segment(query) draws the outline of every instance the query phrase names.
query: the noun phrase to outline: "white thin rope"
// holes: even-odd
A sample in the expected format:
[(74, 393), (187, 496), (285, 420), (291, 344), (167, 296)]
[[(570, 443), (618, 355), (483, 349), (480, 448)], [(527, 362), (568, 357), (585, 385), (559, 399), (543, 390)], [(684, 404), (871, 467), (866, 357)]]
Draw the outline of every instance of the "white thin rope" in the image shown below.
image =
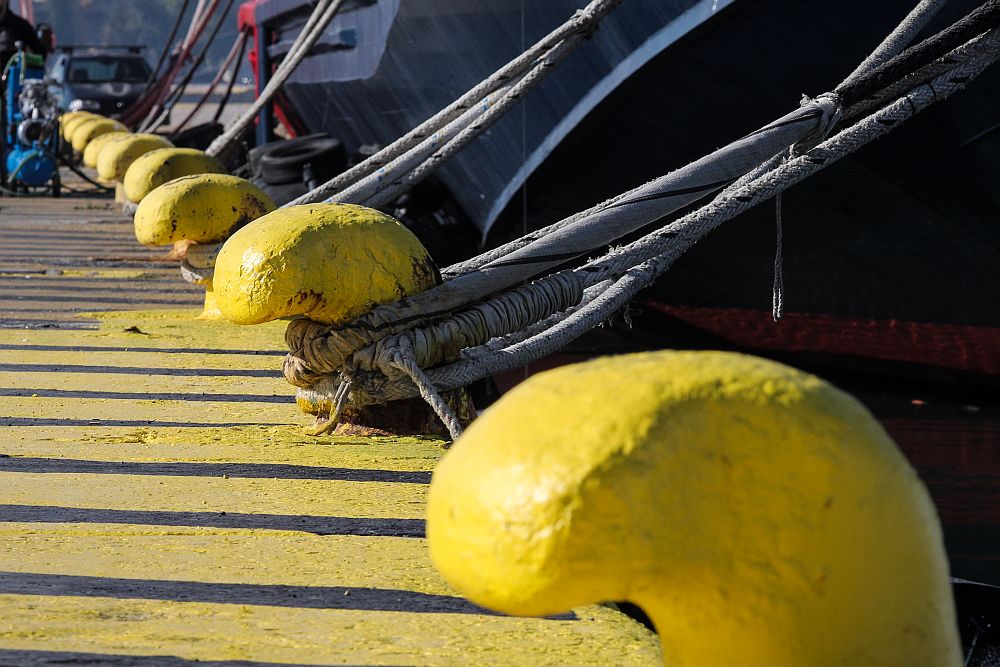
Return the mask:
[[(212, 156), (218, 156), (224, 153), (229, 147), (253, 121), (261, 110), (271, 102), (288, 78), (313, 47), (338, 12), (344, 0), (320, 0), (294, 42), (264, 88), (250, 107), (231, 122), (224, 132), (211, 143), (206, 153)], [(266, 55), (260, 54), (262, 58)]]
[(359, 164), (286, 205), (287, 206), (320, 202), (388, 164), (422, 142), (432, 134), (440, 130), (483, 100), (486, 96), (520, 76), (555, 46), (572, 35), (591, 31), (621, 0), (592, 0), (588, 5), (525, 51), (510, 61), (449, 105), (388, 146)]
[(889, 60), (906, 48), (940, 9), (946, 4), (947, 0), (921, 0), (871, 54), (849, 75), (843, 81), (838, 88), (851, 84), (866, 74)]
[(774, 263), (774, 273), (772, 293), (772, 318), (775, 323), (783, 317), (784, 309), (784, 287), (783, 264), (783, 232), (782, 209), (782, 193), (779, 192), (775, 197), (776, 249)]
[[(1000, 55), (1000, 33), (992, 31), (984, 41), (981, 56), (968, 61), (929, 83), (920, 86), (886, 107), (854, 124), (805, 154), (791, 159), (755, 180), (738, 188), (728, 187), (710, 203), (624, 249), (624, 254), (641, 262), (628, 267), (612, 286), (588, 304), (544, 332), (510, 346), (469, 359), (426, 371), (426, 376), (438, 390), (452, 389), (500, 372), (521, 366), (556, 350), (608, 318), (669, 267), (682, 254), (711, 230), (889, 132), (901, 123), (933, 103), (943, 100), (962, 88)], [(382, 387), (384, 400), (392, 400), (413, 395), (399, 384)]]

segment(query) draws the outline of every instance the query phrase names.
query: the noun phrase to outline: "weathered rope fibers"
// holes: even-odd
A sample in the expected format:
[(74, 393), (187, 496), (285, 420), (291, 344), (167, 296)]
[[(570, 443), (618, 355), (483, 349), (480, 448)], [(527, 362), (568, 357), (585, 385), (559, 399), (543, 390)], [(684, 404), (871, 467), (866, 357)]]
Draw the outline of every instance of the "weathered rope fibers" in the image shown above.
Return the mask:
[[(895, 126), (931, 104), (944, 99), (963, 87), (997, 58), (998, 40), (996, 31), (986, 41), (984, 55), (929, 83), (921, 86), (896, 102), (845, 130), (803, 155), (788, 161), (778, 168), (734, 192), (727, 190), (708, 205), (632, 245), (646, 246), (644, 253), (635, 253), (627, 247), (622, 253), (636, 258), (649, 254), (650, 240), (661, 251), (663, 241), (672, 240), (673, 247), (628, 269), (613, 287), (592, 302), (544, 333), (502, 350), (470, 360), (457, 362), (441, 368), (428, 370), (425, 375), (439, 390), (451, 389), (504, 370), (521, 365), (557, 349), (605, 319), (663, 271), (681, 254), (718, 225), (779, 192), (888, 132)], [(385, 400), (412, 396), (413, 387), (383, 385), (380, 389)], [(671, 229), (686, 228), (684, 238)]]
[(594, 30), (602, 18), (623, 0), (592, 0), (586, 7), (578, 11), (568, 20), (439, 112), (368, 159), (288, 204), (287, 206), (317, 202), (327, 198), (380, 169), (413, 148), (475, 106), (482, 103), (487, 96), (520, 76), (561, 42), (576, 34), (588, 34)]
[(263, 108), (271, 102), (282, 86), (298, 65), (308, 54), (339, 10), (344, 0), (320, 0), (290, 48), (266, 85), (252, 105), (242, 114), (232, 120), (224, 132), (211, 143), (205, 153), (214, 156), (222, 156)]
[[(378, 207), (393, 200), (450, 158), (484, 131), (576, 48), (583, 39), (595, 30), (601, 19), (623, 0), (593, 0), (590, 4), (450, 105), (399, 139), (364, 161), (282, 207), (325, 200)], [(212, 278), (214, 264), (198, 267), (184, 261), (181, 274), (187, 282), (204, 283)], [(279, 68), (272, 79), (287, 78), (298, 62), (294, 61), (287, 72)], [(301, 51), (293, 46), (282, 65), (291, 61), (293, 52)], [(307, 23), (296, 40), (303, 38), (311, 24)], [(314, 18), (322, 8), (318, 6), (313, 14)]]

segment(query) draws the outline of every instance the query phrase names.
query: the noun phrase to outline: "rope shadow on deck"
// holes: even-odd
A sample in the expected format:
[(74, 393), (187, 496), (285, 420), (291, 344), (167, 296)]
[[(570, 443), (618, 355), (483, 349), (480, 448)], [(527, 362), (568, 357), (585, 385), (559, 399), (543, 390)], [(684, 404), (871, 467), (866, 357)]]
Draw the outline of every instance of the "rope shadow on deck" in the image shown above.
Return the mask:
[(431, 472), (349, 468), (339, 468), (285, 464), (174, 462), (129, 462), (11, 456), (0, 455), (0, 472), (76, 474), (80, 473), (198, 477), (221, 477), (253, 479), (318, 480), (364, 482), (377, 482), (430, 484)]
[[(191, 666), (206, 667), (307, 667), (306, 663), (288, 663), (262, 662), (242, 660), (214, 660), (186, 659), (174, 656), (160, 655), (129, 655), (66, 651), (0, 649), (0, 665), (14, 665), (28, 667), (52, 665), (84, 667), (88, 666), (115, 667), (187, 667)], [(342, 667), (352, 667), (350, 664)]]
[(23, 397), (99, 399), (138, 401), (158, 400), (166, 401), (248, 403), (295, 404), (295, 397), (290, 395), (226, 394), (195, 394), (172, 392), (151, 393), (147, 392), (138, 393), (105, 391), (26, 388), (0, 388), (0, 397)]
[(65, 364), (32, 364), (0, 363), (0, 372), (31, 373), (83, 373), (106, 374), (183, 376), (188, 377), (236, 377), (281, 378), (281, 372), (276, 370), (240, 369), (127, 367)]
[[(70, 304), (74, 303), (93, 304), (128, 305), (152, 305), (194, 307), (201, 305), (197, 299), (191, 298), (164, 299), (160, 298), (149, 298), (142, 294), (136, 294), (133, 298), (95, 296), (87, 294), (79, 296), (47, 294), (43, 295), (21, 295), (0, 293), (0, 301), (13, 304), (21, 302), (30, 303), (36, 303), (41, 301), (54, 304)], [(177, 295), (181, 297), (192, 297), (197, 295), (188, 292)]]
[(296, 426), (289, 422), (168, 422), (153, 420), (66, 419), (53, 418), (7, 417), (0, 416), (0, 427), (79, 427), (83, 426), (100, 427), (140, 427), (163, 428), (218, 428), (241, 427), (265, 427)]
[(56, 506), (18, 505), (0, 505), (0, 523), (117, 524), (148, 526), (163, 526), (207, 528), (292, 531), (310, 533), (322, 536), (331, 535), (423, 538), (425, 534), (425, 520), (415, 519), (234, 513), (230, 512), (210, 512), (106, 509), (102, 508), (79, 508)]
[(250, 350), (207, 348), (169, 348), (125, 346), (62, 345), (24, 344), (0, 344), (0, 351), (55, 351), (78, 352), (119, 353), (152, 353), (175, 354), (222, 355), (263, 356), (278, 356), (283, 357), (287, 354), (287, 350)]
[[(498, 613), (477, 606), (462, 598), (397, 589), (384, 589), (341, 586), (305, 586), (258, 584), (245, 584), (115, 578), (73, 575), (0, 572), (0, 594), (43, 596), (91, 597), (283, 607), (310, 609), (323, 609), (502, 616)], [(578, 620), (572, 613), (547, 618), (551, 620)]]

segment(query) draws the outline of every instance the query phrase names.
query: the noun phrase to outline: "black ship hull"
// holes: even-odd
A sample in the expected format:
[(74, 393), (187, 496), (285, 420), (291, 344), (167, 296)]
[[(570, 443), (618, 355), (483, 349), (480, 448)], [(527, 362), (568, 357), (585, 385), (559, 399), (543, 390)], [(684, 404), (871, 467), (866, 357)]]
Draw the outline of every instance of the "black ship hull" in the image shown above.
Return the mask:
[[(775, 239), (774, 203), (763, 204), (710, 234), (637, 300), (647, 310), (739, 348), (848, 357), (984, 377), (1000, 377), (1000, 187), (1000, 70), (988, 70), (965, 91), (917, 116), (883, 139), (789, 190), (783, 197), (784, 320), (771, 321)], [(660, 13), (626, 2), (609, 17), (587, 48), (624, 53), (597, 81), (579, 82), (586, 53), (576, 54), (490, 133), (443, 171), (441, 177), (489, 246), (550, 223), (685, 164), (791, 110), (804, 92), (813, 95), (835, 88), (913, 6), (911, 0), (890, 0), (876, 5), (850, 0), (835, 5), (783, 0), (744, 0), (730, 3), (678, 2)], [(363, 143), (387, 143), (517, 53), (517, 39), (531, 43), (572, 13), (559, 2), (518, 30), (519, 3), (502, 2), (487, 10), (458, 1), (423, 2), (419, 17), (403, 5), (385, 15), (384, 52), (374, 70), (338, 81), (309, 74), (287, 86), (287, 100), (309, 131), (328, 131), (355, 150)], [(413, 95), (415, 118), (397, 118), (402, 98), (387, 93), (404, 71), (392, 51), (414, 25), (436, 25), (435, 43), (451, 33), (454, 46), (469, 27), (488, 25), (494, 32), (477, 31), (474, 39), (488, 56), (470, 64), (453, 58), (426, 58), (422, 66), (439, 88), (423, 93), (412, 83), (396, 82)], [(264, 0), (257, 10), (283, 3), (285, 13), (271, 14), (271, 26), (293, 28), (292, 0)], [(976, 2), (953, 2), (927, 29), (931, 32), (975, 7)], [(655, 19), (665, 22), (635, 35), (636, 24)], [(653, 329), (665, 320), (649, 317)], [(664, 334), (663, 346), (675, 344)]]

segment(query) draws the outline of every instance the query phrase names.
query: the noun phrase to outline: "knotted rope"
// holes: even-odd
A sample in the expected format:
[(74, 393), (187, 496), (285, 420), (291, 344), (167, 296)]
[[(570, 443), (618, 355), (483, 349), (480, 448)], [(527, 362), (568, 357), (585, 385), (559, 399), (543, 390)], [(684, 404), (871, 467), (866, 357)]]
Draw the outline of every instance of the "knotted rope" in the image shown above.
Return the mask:
[(420, 366), (428, 366), (458, 357), (461, 350), (481, 345), (495, 338), (513, 333), (579, 303), (583, 296), (582, 280), (576, 272), (560, 272), (500, 295), (459, 313), (453, 317), (426, 327), (405, 330), (393, 335), (381, 335), (375, 330), (359, 326), (336, 329), (305, 319), (292, 320), (286, 330), (285, 341), (291, 352), (285, 359), (283, 370), (287, 382), (299, 387), (308, 387), (316, 382), (319, 376), (345, 369), (371, 371), (380, 369), (394, 356), (396, 348), (404, 337)]
[[(722, 192), (709, 204), (627, 246), (615, 250), (571, 272), (580, 276), (582, 286), (609, 285), (597, 296), (544, 331), (510, 345), (426, 371), (426, 381), (444, 391), (547, 355), (606, 319), (667, 268), (675, 259), (711, 230), (749, 208), (773, 196), (882, 135), (927, 106), (959, 90), (997, 58), (1000, 41), (993, 30), (971, 48), (948, 56), (966, 58), (960, 64), (816, 146), (782, 161), (754, 151), (755, 143), (776, 127), (797, 126), (805, 115), (813, 124), (798, 128), (798, 136), (785, 145), (815, 140), (815, 129), (835, 115), (814, 111), (810, 105), (736, 142), (757, 157), (757, 164), (774, 167), (767, 170), (734, 157), (723, 162), (723, 169), (738, 172), (733, 165), (745, 167), (727, 180), (682, 188), (676, 187), (680, 177), (705, 176), (703, 159), (675, 173), (613, 200), (536, 239), (543, 240), (600, 213), (654, 202), (674, 204), (670, 199), (689, 194), (700, 195), (722, 187)], [(461, 306), (461, 298), (476, 299), (475, 292), (454, 289), (468, 275), (477, 280), (491, 268), (503, 269), (491, 277), (506, 278), (511, 267), (526, 266), (537, 241), (531, 241), (503, 259), (473, 260), (469, 271), (448, 270), (457, 277), (434, 290), (445, 302), (426, 293), (390, 306), (381, 306), (344, 329), (311, 331), (312, 341), (336, 341), (322, 361), (333, 373), (358, 351), (381, 338), (434, 318), (441, 318)], [(375, 381), (355, 378), (348, 401), (361, 401), (375, 393), (385, 401), (414, 395), (413, 377), (406, 383), (385, 374)], [(577, 244), (564, 256), (543, 255), (532, 259), (544, 269), (587, 251), (586, 243)], [(308, 379), (309, 369), (297, 368), (294, 375), (299, 381)], [(729, 146), (712, 155), (728, 157)], [(589, 234), (582, 237), (593, 243), (595, 237)], [(448, 330), (440, 321), (434, 327)], [(388, 364), (380, 361), (377, 366), (384, 369)]]

